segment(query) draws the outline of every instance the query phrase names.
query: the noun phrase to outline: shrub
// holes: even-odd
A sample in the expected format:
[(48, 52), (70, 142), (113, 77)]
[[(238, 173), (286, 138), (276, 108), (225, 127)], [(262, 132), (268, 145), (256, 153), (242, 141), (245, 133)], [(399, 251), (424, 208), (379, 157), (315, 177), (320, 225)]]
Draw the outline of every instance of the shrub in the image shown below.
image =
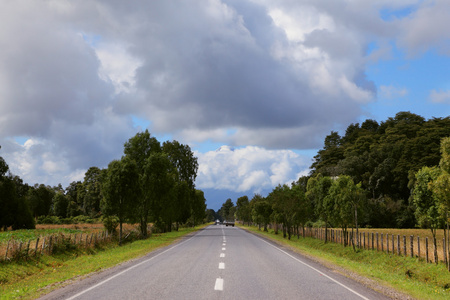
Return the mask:
[(119, 225), (119, 218), (116, 216), (106, 216), (102, 217), (102, 222), (105, 228), (109, 234), (111, 234), (115, 235), (116, 233), (117, 226)]
[(39, 216), (37, 220), (37, 224), (60, 224), (62, 223), (59, 217), (55, 216)]

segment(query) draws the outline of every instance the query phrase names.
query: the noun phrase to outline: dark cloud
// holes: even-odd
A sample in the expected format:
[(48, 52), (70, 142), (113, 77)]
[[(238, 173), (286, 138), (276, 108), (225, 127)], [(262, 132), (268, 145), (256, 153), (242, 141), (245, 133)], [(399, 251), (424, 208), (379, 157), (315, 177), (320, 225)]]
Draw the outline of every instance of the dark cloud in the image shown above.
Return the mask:
[[(426, 38), (437, 26), (421, 26), (434, 9), (447, 8), (443, 1), (437, 1), (437, 6), (423, 4), (408, 20), (382, 21), (378, 11), (385, 6), (401, 7), (384, 0), (372, 2), (322, 1), (259, 0), (161, 1), (49, 1), (41, 2), (22, 0), (3, 3), (0, 19), (0, 142), (11, 145), (2, 149), (2, 155), (30, 178), (50, 173), (71, 178), (93, 165), (102, 166), (121, 155), (123, 144), (136, 130), (131, 122), (132, 115), (149, 120), (152, 133), (172, 135), (185, 143), (198, 143), (209, 140), (237, 145), (255, 145), (268, 148), (295, 149), (320, 147), (324, 134), (337, 127), (353, 122), (361, 114), (361, 106), (375, 99), (375, 87), (365, 76), (366, 65), (371, 58), (367, 57), (367, 45), (374, 40), (383, 45), (407, 28), (423, 28), (417, 36), (412, 32), (402, 38), (399, 44), (417, 49), (426, 44), (448, 46), (441, 38), (448, 35), (443, 31)], [(12, 146), (11, 138), (18, 136), (29, 138), (27, 146)], [(443, 13), (438, 13), (439, 20), (444, 20)]]

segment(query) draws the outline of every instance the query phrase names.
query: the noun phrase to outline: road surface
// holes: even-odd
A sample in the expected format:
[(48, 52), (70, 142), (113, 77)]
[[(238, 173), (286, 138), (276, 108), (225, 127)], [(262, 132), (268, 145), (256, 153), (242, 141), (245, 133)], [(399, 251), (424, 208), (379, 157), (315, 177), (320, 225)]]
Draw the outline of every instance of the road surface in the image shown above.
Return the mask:
[(42, 299), (157, 299), (346, 299), (388, 299), (388, 298), (318, 264), (299, 255), (237, 227), (226, 227), (222, 225), (212, 225), (188, 237), (173, 245), (153, 252), (145, 257), (92, 276), (46, 295)]

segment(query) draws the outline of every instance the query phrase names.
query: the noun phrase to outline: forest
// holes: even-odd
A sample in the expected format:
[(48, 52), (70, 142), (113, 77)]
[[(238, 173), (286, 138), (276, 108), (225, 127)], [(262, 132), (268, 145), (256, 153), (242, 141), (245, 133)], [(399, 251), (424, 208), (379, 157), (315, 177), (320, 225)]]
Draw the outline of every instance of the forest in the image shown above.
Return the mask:
[(309, 176), (304, 176), (289, 184), (278, 185), (266, 197), (256, 194), (250, 200), (247, 195), (238, 198), (235, 205), (231, 199), (227, 199), (218, 212), (224, 219), (235, 217), (245, 223), (255, 223), (267, 230), (267, 224), (282, 225), (283, 235), (290, 238), (291, 234), (307, 226), (343, 228), (344, 232), (350, 228), (425, 228), (433, 230), (446, 227), (450, 205), (450, 117), (426, 120), (421, 116), (408, 112), (398, 112), (396, 116), (380, 123), (370, 119), (363, 122), (349, 125), (343, 137), (333, 130), (324, 140), (324, 146), (313, 159)]
[(143, 237), (147, 237), (147, 224), (152, 223), (161, 231), (171, 231), (174, 223), (177, 229), (180, 224), (198, 224), (204, 221), (206, 206), (203, 191), (195, 189), (195, 182), (198, 166), (197, 159), (189, 147), (176, 141), (161, 143), (146, 130), (129, 139), (124, 145), (124, 154), (121, 159), (110, 162), (107, 168), (90, 167), (85, 174), (83, 181), (74, 181), (65, 189), (60, 185), (53, 187), (42, 184), (28, 185), (18, 176), (11, 174), (8, 166), (4, 159), (0, 157), (0, 230), (30, 228), (34, 228), (36, 222), (51, 224), (92, 222), (102, 220), (106, 228), (112, 230), (120, 225), (120, 235), (123, 223), (139, 224), (140, 233)]

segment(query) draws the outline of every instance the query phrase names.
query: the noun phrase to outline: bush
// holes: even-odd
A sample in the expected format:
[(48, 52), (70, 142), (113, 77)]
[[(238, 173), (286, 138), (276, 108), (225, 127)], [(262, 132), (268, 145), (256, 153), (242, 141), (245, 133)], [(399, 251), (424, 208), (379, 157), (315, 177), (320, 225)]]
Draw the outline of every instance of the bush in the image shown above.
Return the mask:
[(37, 220), (37, 224), (60, 224), (62, 223), (59, 217), (55, 216), (39, 216)]
[(118, 224), (119, 226), (119, 221), (118, 217), (114, 216), (105, 216), (103, 217), (102, 218), (102, 222), (105, 228), (109, 234), (111, 234), (116, 235), (116, 231)]
[(96, 222), (96, 220), (89, 217), (90, 216), (78, 215), (80, 216), (73, 217), (72, 220), (73, 224), (80, 224), (87, 223), (91, 224)]

